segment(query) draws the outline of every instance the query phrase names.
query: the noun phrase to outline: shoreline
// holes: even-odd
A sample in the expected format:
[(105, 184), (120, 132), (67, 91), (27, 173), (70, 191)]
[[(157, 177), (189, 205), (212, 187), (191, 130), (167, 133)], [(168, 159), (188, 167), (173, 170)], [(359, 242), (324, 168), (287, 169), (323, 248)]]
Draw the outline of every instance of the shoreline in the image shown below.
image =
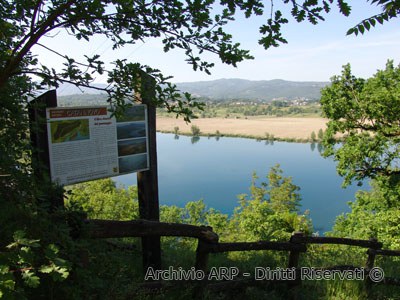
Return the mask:
[(318, 143), (321, 141), (317, 140), (311, 140), (311, 138), (307, 139), (285, 138), (281, 138), (273, 136), (271, 137), (262, 137), (250, 135), (225, 134), (206, 134), (201, 132), (199, 135), (192, 135), (191, 133), (187, 132), (179, 132), (176, 134), (172, 131), (161, 130), (157, 130), (157, 132), (165, 134), (174, 134), (178, 136), (199, 137), (203, 137), (212, 138), (210, 137), (219, 138), (227, 137), (234, 138), (240, 138), (253, 139), (259, 141), (267, 141), (274, 142), (272, 141), (283, 142), (304, 143)]
[[(279, 117), (273, 118), (259, 117), (244, 119), (205, 118), (192, 120), (192, 122), (187, 124), (182, 119), (178, 119), (167, 117), (161, 117), (157, 116), (157, 132), (177, 134), (180, 135), (193, 136), (191, 129), (191, 125), (196, 125), (200, 130), (198, 136), (219, 137), (235, 137), (248, 138), (260, 140), (281, 141), (305, 143), (310, 142), (318, 142), (318, 138), (311, 140), (311, 134), (313, 130), (316, 135), (320, 129), (325, 130), (327, 119), (319, 118), (315, 118), (297, 117), (293, 118), (287, 117)], [(178, 131), (174, 130), (176, 126), (180, 129)]]

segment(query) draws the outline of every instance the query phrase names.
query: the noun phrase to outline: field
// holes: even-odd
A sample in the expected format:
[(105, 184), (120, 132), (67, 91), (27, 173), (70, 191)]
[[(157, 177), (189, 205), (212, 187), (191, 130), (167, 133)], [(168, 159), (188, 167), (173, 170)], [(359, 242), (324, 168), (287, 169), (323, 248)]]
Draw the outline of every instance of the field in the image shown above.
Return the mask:
[(272, 135), (276, 138), (285, 139), (308, 139), (313, 131), (316, 133), (321, 129), (325, 130), (327, 120), (323, 118), (313, 117), (306, 118), (302, 117), (255, 117), (246, 119), (242, 118), (238, 119), (228, 118), (202, 118), (193, 120), (190, 124), (186, 124), (183, 119), (178, 119), (166, 117), (157, 117), (157, 131), (174, 132), (174, 127), (179, 127), (179, 133), (191, 133), (191, 126), (195, 125), (199, 127), (202, 134), (216, 134), (217, 129), (221, 135), (253, 136), (254, 137), (265, 138), (266, 134)]

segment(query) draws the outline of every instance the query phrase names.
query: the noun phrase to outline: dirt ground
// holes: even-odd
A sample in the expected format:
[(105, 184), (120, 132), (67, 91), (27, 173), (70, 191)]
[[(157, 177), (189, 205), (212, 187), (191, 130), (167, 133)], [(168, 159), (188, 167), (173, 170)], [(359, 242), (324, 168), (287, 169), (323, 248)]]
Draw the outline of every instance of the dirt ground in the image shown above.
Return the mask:
[(286, 117), (278, 118), (264, 118), (242, 119), (207, 118), (203, 119), (196, 119), (187, 125), (182, 119), (178, 119), (163, 117), (157, 117), (157, 130), (162, 131), (173, 131), (175, 126), (179, 127), (179, 133), (190, 133), (193, 124), (199, 127), (202, 134), (215, 134), (218, 129), (221, 134), (228, 134), (249, 136), (253, 136), (262, 138), (266, 136), (266, 133), (272, 134), (278, 138), (288, 138), (305, 139), (310, 138), (311, 132), (313, 131), (317, 134), (320, 128), (321, 129), (325, 130), (327, 120), (322, 118), (290, 118)]

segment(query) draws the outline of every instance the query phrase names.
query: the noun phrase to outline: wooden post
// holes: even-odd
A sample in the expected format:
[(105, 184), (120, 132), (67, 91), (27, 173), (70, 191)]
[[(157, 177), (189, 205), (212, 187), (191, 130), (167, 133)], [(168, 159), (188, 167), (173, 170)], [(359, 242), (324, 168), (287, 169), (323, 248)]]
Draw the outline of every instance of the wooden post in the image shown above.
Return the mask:
[[(195, 269), (200, 270), (204, 272), (204, 274), (207, 274), (207, 267), (208, 259), (209, 255), (208, 248), (208, 244), (205, 240), (201, 239), (198, 239), (198, 245), (196, 251)], [(207, 275), (206, 275), (202, 281), (196, 282), (192, 292), (192, 299), (198, 300), (203, 299), (204, 299), (204, 294), (207, 282)]]
[[(296, 268), (298, 267), (300, 251), (290, 251), (288, 266), (288, 268), (292, 268), (292, 267)], [(297, 239), (303, 237), (304, 237), (304, 233), (300, 232), (295, 232), (291, 237), (290, 242), (295, 244), (299, 244), (302, 242)]]
[(366, 269), (369, 270), (373, 268), (375, 260), (375, 250), (373, 249), (368, 249), (367, 252), (368, 256), (366, 264)]
[[(291, 299), (297, 299), (298, 297), (298, 291), (297, 287), (301, 285), (301, 279), (299, 275), (300, 275), (297, 269), (298, 268), (300, 252), (295, 250), (291, 250), (289, 256), (288, 268), (295, 268), (296, 272), (295, 271), (296, 277), (294, 281), (290, 281), (288, 282), (288, 286), (290, 290), (290, 295)], [(300, 232), (295, 232), (291, 237), (290, 242), (296, 244), (300, 244), (302, 243), (300, 239), (298, 238), (304, 237), (304, 233)]]
[[(156, 139), (156, 108), (153, 101), (155, 97), (155, 80), (150, 76), (144, 72), (140, 72), (141, 81), (140, 96), (142, 100), (142, 103), (147, 104), (148, 138), (149, 166), (149, 171), (137, 172), (138, 197), (140, 218), (142, 219), (154, 221), (159, 221), (159, 206), (158, 183), (157, 158)], [(143, 266), (144, 275), (150, 266), (154, 269), (161, 269), (161, 251), (160, 236), (153, 236), (151, 237), (143, 237), (142, 240)]]
[[(202, 238), (198, 238), (198, 245), (196, 251), (196, 255), (195, 268), (196, 270), (200, 270), (204, 272), (204, 274), (207, 274), (207, 267), (209, 255), (210, 247), (210, 241), (208, 241)], [(196, 286), (194, 287), (192, 295), (192, 299), (204, 299), (204, 293), (206, 285), (208, 280), (206, 275), (204, 279), (200, 282), (197, 282)], [(207, 227), (203, 227), (209, 231), (213, 231), (212, 227), (208, 226)], [(215, 242), (218, 242), (218, 238), (217, 238)]]
[[(30, 137), (33, 151), (32, 154), (32, 166), (34, 171), (35, 179), (39, 186), (51, 186), (50, 167), (49, 150), (46, 113), (46, 108), (57, 107), (57, 101), (56, 90), (52, 90), (43, 94), (30, 102), (28, 106), (29, 119), (30, 123)], [(50, 204), (49, 210), (53, 211), (63, 206), (63, 189), (58, 189), (54, 190), (52, 189), (47, 192)]]
[(202, 239), (198, 239), (198, 245), (196, 250), (196, 254), (195, 269), (197, 270), (201, 270), (205, 273), (207, 272), (207, 268), (209, 252), (208, 249), (209, 249), (208, 244), (207, 242)]
[[(372, 282), (370, 278), (369, 272), (374, 266), (375, 259), (376, 255), (376, 249), (370, 248), (367, 251), (368, 256), (365, 269), (366, 273), (365, 279), (365, 283), (366, 291), (369, 298), (371, 295), (372, 289), (371, 291)], [(376, 238), (370, 238), (370, 241), (374, 242), (378, 242)]]

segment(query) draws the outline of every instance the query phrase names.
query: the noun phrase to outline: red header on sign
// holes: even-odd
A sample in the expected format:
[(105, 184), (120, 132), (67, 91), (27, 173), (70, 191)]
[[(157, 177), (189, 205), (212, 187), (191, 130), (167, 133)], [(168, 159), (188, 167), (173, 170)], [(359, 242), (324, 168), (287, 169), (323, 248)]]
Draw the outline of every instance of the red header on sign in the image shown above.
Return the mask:
[(68, 118), (79, 117), (90, 116), (107, 115), (107, 108), (105, 107), (100, 107), (98, 108), (78, 108), (56, 109), (52, 109), (49, 111), (50, 115), (50, 118)]

